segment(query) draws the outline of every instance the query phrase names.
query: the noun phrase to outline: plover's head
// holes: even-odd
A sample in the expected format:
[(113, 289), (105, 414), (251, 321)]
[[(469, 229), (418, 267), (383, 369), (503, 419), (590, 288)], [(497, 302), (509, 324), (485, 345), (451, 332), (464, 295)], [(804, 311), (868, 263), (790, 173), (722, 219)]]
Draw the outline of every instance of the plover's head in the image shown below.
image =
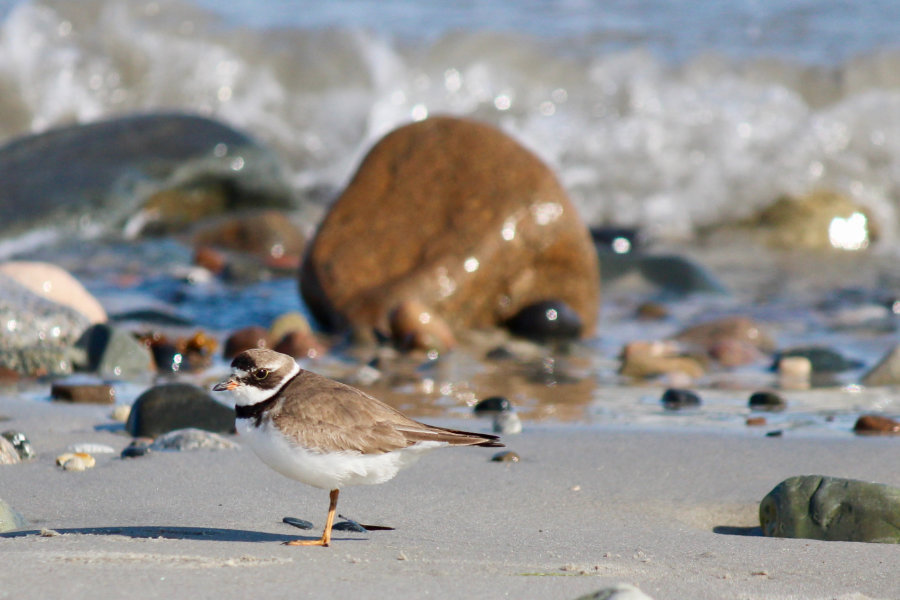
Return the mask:
[(237, 406), (253, 405), (268, 399), (278, 392), (300, 369), (294, 359), (290, 356), (267, 349), (251, 349), (238, 354), (231, 363), (232, 374), (229, 378), (215, 385), (212, 391), (231, 391)]

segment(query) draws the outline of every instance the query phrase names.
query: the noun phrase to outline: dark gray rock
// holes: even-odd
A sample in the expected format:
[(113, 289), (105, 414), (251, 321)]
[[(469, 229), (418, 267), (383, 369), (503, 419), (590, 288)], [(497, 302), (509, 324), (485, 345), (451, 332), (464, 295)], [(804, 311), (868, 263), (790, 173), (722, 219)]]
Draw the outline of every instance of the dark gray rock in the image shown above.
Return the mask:
[(792, 477), (783, 481), (764, 497), (759, 508), (761, 527), (765, 536), (841, 541), (900, 543), (900, 489), (882, 484), (816, 475)]
[(777, 354), (772, 370), (777, 370), (780, 359), (790, 357), (803, 357), (810, 361), (813, 373), (837, 373), (863, 367), (864, 363), (856, 360), (848, 359), (835, 350), (823, 347), (812, 346), (788, 349)]
[(553, 299), (534, 303), (524, 307), (506, 322), (507, 328), (514, 334), (537, 342), (562, 341), (578, 339), (581, 335), (583, 327), (581, 318), (575, 311), (564, 302), (560, 300)]
[(195, 428), (185, 428), (171, 431), (161, 435), (151, 444), (150, 449), (157, 451), (188, 451), (204, 449), (211, 450), (234, 449), (240, 447), (235, 443), (215, 433)]
[(689, 390), (670, 388), (665, 391), (661, 399), (664, 408), (668, 410), (678, 410), (686, 408), (698, 407), (702, 403), (699, 395)]
[(267, 206), (290, 207), (291, 195), (281, 164), (272, 153), (244, 134), (214, 120), (185, 114), (145, 114), (62, 128), (20, 138), (0, 147), (0, 237), (20, 233), (44, 225), (76, 229), (84, 223), (120, 224), (137, 213), (147, 197), (146, 191), (174, 188), (195, 189), (199, 186), (222, 190), (224, 209)]
[(96, 324), (87, 329), (75, 345), (85, 352), (86, 360), (79, 367), (98, 374), (101, 378), (124, 379), (138, 379), (145, 378), (156, 370), (151, 350), (127, 330), (104, 324)]
[(880, 361), (862, 377), (861, 383), (866, 386), (884, 386), (900, 384), (900, 345), (897, 345), (884, 355)]
[(748, 405), (751, 409), (761, 411), (770, 411), (774, 412), (784, 410), (787, 405), (786, 401), (777, 393), (769, 391), (760, 391), (751, 395), (748, 401)]
[(492, 416), (498, 413), (511, 411), (512, 407), (508, 399), (502, 396), (491, 396), (476, 403), (473, 409), (474, 414), (480, 416)]
[(138, 397), (133, 406), (125, 429), (132, 435), (138, 437), (155, 437), (177, 429), (194, 428), (220, 433), (231, 433), (234, 429), (234, 410), (217, 402), (203, 389), (192, 385), (180, 383), (171, 383), (150, 388)]
[(72, 372), (73, 364), (80, 356), (72, 347), (74, 343), (90, 325), (88, 318), (72, 309), (53, 302), (34, 293), (5, 275), (0, 275), (0, 321), (4, 326), (0, 341), (0, 367), (5, 367), (23, 375), (31, 376), (68, 374)]
[(282, 522), (304, 530), (309, 530), (313, 528), (314, 524), (308, 521), (293, 517), (284, 517)]

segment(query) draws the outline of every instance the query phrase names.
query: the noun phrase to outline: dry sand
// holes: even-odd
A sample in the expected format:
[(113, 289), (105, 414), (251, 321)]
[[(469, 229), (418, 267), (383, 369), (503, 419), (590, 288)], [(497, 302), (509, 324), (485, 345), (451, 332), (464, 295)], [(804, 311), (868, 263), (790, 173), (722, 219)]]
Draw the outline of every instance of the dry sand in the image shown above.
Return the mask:
[[(900, 486), (900, 439), (808, 437), (633, 431), (526, 424), (525, 432), (505, 440), (523, 459), (515, 464), (489, 462), (493, 449), (467, 448), (437, 450), (387, 484), (344, 490), (338, 512), (364, 523), (390, 525), (397, 530), (361, 534), (337, 532), (331, 548), (288, 547), (279, 543), (300, 536), (318, 537), (327, 509), (327, 493), (284, 478), (263, 466), (249, 449), (163, 453), (123, 461), (116, 455), (99, 455), (97, 467), (84, 472), (63, 472), (53, 461), (71, 442), (98, 442), (121, 449), (131, 440), (108, 427), (108, 408), (44, 404), (7, 397), (0, 400), (0, 413), (12, 418), (0, 427), (27, 432), (39, 456), (26, 464), (0, 467), (0, 497), (26, 515), (33, 528), (0, 536), (0, 598), (287, 598), (573, 598), (618, 582), (633, 583), (655, 599), (754, 598), (900, 598), (900, 547), (889, 545), (761, 538), (756, 515), (758, 500), (787, 476), (817, 473), (870, 480)], [(313, 521), (317, 529), (305, 533), (280, 522), (285, 515)], [(445, 425), (484, 430), (486, 421), (437, 421)], [(62, 534), (44, 538), (36, 532), (44, 527)]]

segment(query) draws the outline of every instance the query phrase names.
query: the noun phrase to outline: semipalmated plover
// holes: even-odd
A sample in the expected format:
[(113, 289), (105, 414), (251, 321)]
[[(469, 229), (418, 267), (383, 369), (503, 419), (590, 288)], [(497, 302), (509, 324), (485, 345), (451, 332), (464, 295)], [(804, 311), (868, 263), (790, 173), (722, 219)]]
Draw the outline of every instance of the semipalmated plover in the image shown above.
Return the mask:
[(330, 504), (322, 538), (315, 540), (293, 540), (288, 545), (329, 545), (339, 492), (345, 486), (386, 482), (428, 450), (443, 446), (473, 446), (502, 447), (496, 436), (435, 427), (418, 422), (360, 390), (300, 368), (292, 357), (268, 349), (253, 349), (241, 353), (232, 360), (232, 376), (212, 387), (214, 391), (231, 391), (235, 401), (237, 431), (264, 463), (281, 474), (315, 487), (330, 490)]

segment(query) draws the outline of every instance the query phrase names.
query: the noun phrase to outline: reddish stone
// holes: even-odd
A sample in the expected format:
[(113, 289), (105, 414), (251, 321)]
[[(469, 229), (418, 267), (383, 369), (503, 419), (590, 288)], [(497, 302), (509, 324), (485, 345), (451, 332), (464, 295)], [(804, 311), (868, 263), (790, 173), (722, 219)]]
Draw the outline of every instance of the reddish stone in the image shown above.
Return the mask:
[(194, 259), (194, 263), (206, 269), (215, 274), (221, 274), (224, 270), (227, 263), (225, 255), (221, 252), (209, 246), (198, 246), (195, 250)]
[(268, 329), (258, 326), (250, 326), (238, 330), (232, 333), (226, 340), (223, 353), (224, 359), (231, 359), (241, 352), (249, 349), (269, 347)]
[(854, 431), (858, 434), (886, 434), (891, 435), (900, 433), (900, 422), (885, 416), (875, 415), (864, 415), (859, 417), (854, 427)]
[(506, 134), (490, 126), (458, 118), (439, 117), (404, 126), (387, 135), (372, 148), (345, 191), (331, 207), (307, 253), (300, 274), (302, 295), (318, 321), (329, 330), (375, 328), (388, 333), (390, 312), (404, 301), (415, 300), (432, 309), (454, 331), (499, 325), (530, 304), (553, 297), (566, 303), (581, 317), (585, 337), (594, 333), (599, 303), (599, 265), (591, 237), (556, 177), (536, 156)]
[(300, 229), (291, 222), (285, 214), (277, 211), (269, 210), (256, 213), (233, 216), (203, 228), (194, 234), (194, 243), (203, 246), (212, 246), (252, 254), (275, 264), (283, 264), (291, 262), (298, 264), (305, 245), (305, 238)]
[(278, 352), (284, 353), (297, 358), (308, 358), (313, 359), (323, 356), (327, 351), (326, 347), (319, 342), (313, 333), (309, 332), (303, 332), (294, 330), (286, 333), (273, 349)]

